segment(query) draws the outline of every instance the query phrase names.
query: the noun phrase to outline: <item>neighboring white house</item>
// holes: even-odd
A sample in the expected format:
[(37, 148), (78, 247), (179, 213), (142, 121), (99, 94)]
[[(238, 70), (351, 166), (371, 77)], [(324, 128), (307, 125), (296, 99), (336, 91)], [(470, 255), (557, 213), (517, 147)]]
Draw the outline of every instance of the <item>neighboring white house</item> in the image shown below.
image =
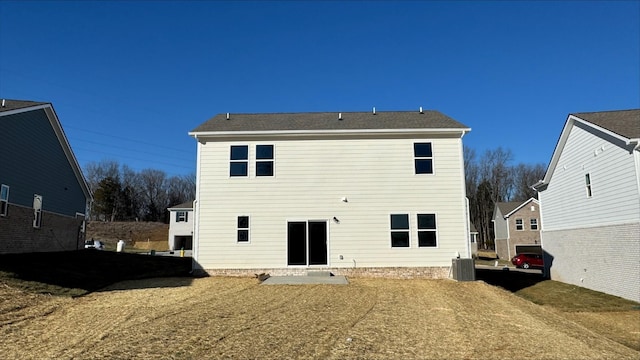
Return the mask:
[(194, 267), (212, 273), (243, 275), (265, 272), (272, 274), (299, 274), (311, 269), (329, 270), (337, 274), (372, 274), (382, 276), (414, 276), (447, 277), (454, 257), (470, 258), (469, 230), (467, 226), (462, 137), (471, 129), (439, 112), (421, 110), (412, 112), (289, 113), (271, 114), (219, 114), (190, 132), (197, 141), (197, 193), (195, 202)]
[(193, 210), (193, 201), (190, 201), (168, 208), (170, 216), (169, 232), (168, 239), (169, 248), (171, 251), (184, 249), (185, 250), (191, 250), (193, 245), (193, 233), (194, 229), (193, 227), (194, 223)]
[(540, 193), (542, 228), (541, 238), (545, 255), (545, 271), (552, 279), (585, 287), (640, 302), (640, 110), (624, 110), (573, 114), (569, 115), (544, 178), (533, 187)]

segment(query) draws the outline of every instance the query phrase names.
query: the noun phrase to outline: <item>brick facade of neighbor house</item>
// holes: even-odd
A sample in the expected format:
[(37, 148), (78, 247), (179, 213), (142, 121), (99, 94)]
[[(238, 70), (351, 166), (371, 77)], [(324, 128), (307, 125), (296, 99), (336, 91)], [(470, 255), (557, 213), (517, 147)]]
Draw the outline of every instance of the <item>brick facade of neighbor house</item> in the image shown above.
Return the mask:
[(83, 248), (83, 242), (84, 238), (80, 232), (84, 218), (80, 217), (76, 218), (43, 211), (41, 224), (40, 228), (33, 228), (34, 209), (10, 204), (7, 215), (0, 218), (2, 229), (0, 233), (0, 253), (15, 253), (57, 251), (62, 251)]
[[(540, 210), (539, 203), (534, 199), (530, 199), (523, 203), (499, 203), (496, 207), (496, 215), (494, 215), (494, 223), (496, 236), (495, 243), (496, 253), (500, 259), (504, 259), (508, 260), (518, 253), (518, 246), (525, 245), (540, 245)], [(518, 230), (517, 220), (522, 220), (522, 230)], [(534, 220), (536, 225), (534, 230), (531, 221)], [(502, 228), (500, 231), (498, 227)], [(495, 217), (501, 217), (500, 219)]]
[[(545, 264), (550, 270), (550, 275), (553, 280), (576, 285), (637, 301), (640, 297), (640, 261), (640, 248), (639, 241), (640, 223), (630, 223), (618, 225), (551, 231), (544, 231)], [(556, 259), (553, 254), (565, 254), (570, 244), (572, 249), (569, 256), (576, 261), (570, 262)], [(615, 257), (598, 256), (597, 254), (605, 254), (615, 252)], [(607, 239), (616, 241), (601, 241)]]

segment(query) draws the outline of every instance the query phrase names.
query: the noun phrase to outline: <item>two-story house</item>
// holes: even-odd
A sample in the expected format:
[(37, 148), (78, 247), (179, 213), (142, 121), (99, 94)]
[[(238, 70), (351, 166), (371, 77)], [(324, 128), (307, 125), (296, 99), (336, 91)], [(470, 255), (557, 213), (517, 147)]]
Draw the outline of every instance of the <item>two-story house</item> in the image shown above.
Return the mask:
[(194, 204), (194, 267), (213, 274), (244, 275), (267, 272), (273, 275), (301, 274), (314, 269), (330, 270), (336, 274), (377, 274), (381, 276), (413, 276), (448, 277), (452, 257), (470, 258), (469, 232), (465, 210), (465, 192), (462, 138), (471, 129), (438, 111), (379, 112), (328, 113), (220, 114), (200, 125), (189, 134), (197, 140), (197, 192)]
[(193, 246), (193, 226), (194, 222), (193, 215), (193, 201), (190, 201), (168, 208), (169, 214), (169, 224), (168, 243), (170, 251), (179, 250), (192, 250)]
[(498, 258), (509, 260), (517, 254), (526, 252), (533, 253), (541, 253), (540, 234), (540, 208), (538, 200), (531, 198), (524, 202), (500, 202), (496, 203), (492, 220), (495, 237), (494, 241), (495, 245), (495, 250)]
[(541, 237), (545, 260), (545, 273), (553, 279), (640, 302), (640, 109), (594, 112), (570, 114), (565, 123), (544, 178), (533, 187), (538, 191), (541, 204), (542, 228)]
[(85, 220), (92, 197), (82, 172), (68, 142), (55, 111), (50, 103), (2, 99), (0, 106), (0, 126), (2, 137), (0, 144), (0, 152), (2, 156), (0, 163), (0, 253), (13, 253), (74, 250), (83, 248)]

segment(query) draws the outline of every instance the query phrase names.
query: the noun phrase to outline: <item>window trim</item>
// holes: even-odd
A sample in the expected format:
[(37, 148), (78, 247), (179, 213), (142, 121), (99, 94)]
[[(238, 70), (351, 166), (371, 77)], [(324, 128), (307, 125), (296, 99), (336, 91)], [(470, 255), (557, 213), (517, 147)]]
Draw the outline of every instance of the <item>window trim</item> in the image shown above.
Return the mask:
[[(430, 213), (426, 212), (418, 212), (420, 213), (416, 213), (416, 228), (418, 239), (418, 248), (438, 248), (439, 246), (438, 235), (438, 229), (437, 214), (434, 212)], [(435, 228), (433, 229), (421, 229), (420, 227), (420, 223), (418, 217), (421, 215), (432, 215), (434, 216)], [(420, 233), (422, 232), (433, 232), (435, 235), (435, 245), (433, 246), (421, 246), (420, 243)]]
[[(33, 228), (39, 229), (42, 225), (42, 212), (43, 198), (42, 196), (38, 194), (34, 194), (33, 205), (34, 214), (33, 223)], [(39, 199), (39, 205), (37, 202)]]
[[(250, 231), (251, 223), (251, 216), (246, 214), (242, 215), (240, 215), (236, 216), (236, 229), (235, 233), (236, 241), (237, 244), (246, 244), (251, 243), (251, 229)], [(241, 217), (246, 217), (247, 219), (247, 227), (242, 227), (242, 229), (239, 225), (239, 221)], [(247, 231), (247, 239), (248, 240), (244, 241), (239, 240), (239, 237), (240, 231)]]
[[(9, 201), (9, 196), (10, 188), (9, 186), (5, 184), (1, 184), (0, 189), (0, 217), (4, 217), (8, 215)], [(7, 190), (3, 193), (5, 193), (6, 197), (5, 199), (2, 198), (2, 194), (5, 189)]]
[[(185, 210), (177, 210), (176, 213), (175, 221), (176, 223), (181, 222), (188, 222), (188, 212)], [(184, 218), (183, 218), (179, 215), (182, 213), (184, 214)]]
[[(249, 177), (249, 166), (250, 152), (249, 154), (250, 149), (249, 145), (229, 145), (229, 177), (234, 178), (238, 177), (240, 178)], [(235, 147), (239, 148), (242, 147), (246, 148), (247, 155), (245, 159), (232, 159), (233, 149)], [(247, 172), (243, 175), (233, 175), (231, 170), (232, 164), (244, 164)]]
[[(524, 222), (522, 218), (516, 218), (515, 221), (515, 227), (516, 231), (524, 231)], [(520, 228), (517, 227), (521, 226), (520, 227)]]
[[(275, 144), (255, 144), (255, 177), (275, 177)], [(271, 146), (271, 158), (258, 158), (258, 146)], [(271, 175), (260, 175), (258, 171), (258, 163), (271, 163)]]
[[(434, 168), (433, 144), (434, 142), (413, 142), (413, 151), (414, 175), (432, 175), (435, 173)], [(418, 156), (416, 153), (416, 145), (423, 145), (428, 144), (430, 148), (431, 156)], [(418, 172), (418, 168), (417, 165), (419, 160), (430, 160), (431, 164), (431, 172)]]
[(585, 176), (585, 186), (587, 198), (591, 198), (593, 196), (592, 183), (590, 173), (586, 173)]
[(530, 230), (538, 231), (538, 219), (536, 218), (530, 218)]
[[(394, 212), (389, 214), (389, 223), (390, 245), (391, 248), (411, 248), (411, 218), (410, 213), (406, 212)], [(407, 220), (407, 229), (393, 229), (392, 224), (392, 217), (395, 215), (399, 215), (406, 216)], [(392, 233), (406, 233), (408, 237), (408, 246), (394, 246), (393, 242)]]

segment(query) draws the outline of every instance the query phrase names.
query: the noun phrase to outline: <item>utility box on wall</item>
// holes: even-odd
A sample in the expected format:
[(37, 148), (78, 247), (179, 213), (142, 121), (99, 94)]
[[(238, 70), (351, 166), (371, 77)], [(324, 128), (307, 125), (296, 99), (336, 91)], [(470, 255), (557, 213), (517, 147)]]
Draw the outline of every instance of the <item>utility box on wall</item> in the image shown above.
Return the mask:
[(461, 259), (457, 258), (452, 260), (452, 267), (453, 279), (460, 281), (475, 281), (475, 263), (474, 259)]

